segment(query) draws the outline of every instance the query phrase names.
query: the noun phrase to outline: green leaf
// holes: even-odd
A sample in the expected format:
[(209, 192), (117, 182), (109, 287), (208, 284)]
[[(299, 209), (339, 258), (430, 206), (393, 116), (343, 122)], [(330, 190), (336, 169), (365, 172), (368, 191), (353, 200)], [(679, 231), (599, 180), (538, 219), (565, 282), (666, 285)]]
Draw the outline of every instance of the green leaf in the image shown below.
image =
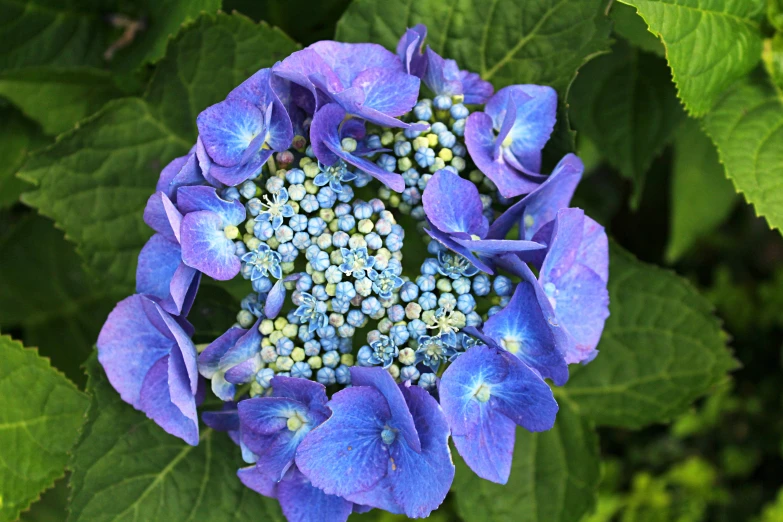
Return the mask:
[(764, 47), (762, 56), (765, 68), (769, 76), (779, 95), (783, 94), (783, 33), (776, 33), (774, 37), (764, 40)]
[(763, 0), (619, 0), (637, 8), (653, 33), (661, 38), (666, 48), (666, 54), (680, 97), (689, 113), (697, 117), (708, 112), (722, 92), (734, 82), (749, 73), (760, 60), (762, 44), (760, 28), (755, 18), (763, 9)]
[(652, 33), (648, 29), (647, 25), (633, 7), (618, 2), (614, 2), (611, 7), (610, 16), (614, 23), (613, 29), (615, 33), (629, 41), (632, 44), (640, 49), (663, 57), (665, 54), (665, 49), (661, 41)]
[(109, 102), (100, 112), (80, 124), (79, 128), (59, 137), (56, 144), (31, 159), (19, 175), (38, 185), (38, 189), (23, 196), (23, 201), (39, 209), (41, 213), (54, 219), (73, 242), (93, 273), (111, 281), (129, 294), (134, 289), (136, 257), (152, 231), (143, 223), (142, 214), (148, 197), (153, 193), (160, 170), (174, 157), (186, 154), (195, 142), (197, 133), (195, 123), (197, 114), (206, 107), (221, 100), (231, 89), (260, 68), (270, 66), (297, 46), (281, 32), (264, 24), (256, 24), (241, 15), (221, 15), (206, 15), (189, 25), (172, 41), (165, 59), (160, 62), (144, 98), (125, 98)]
[(666, 256), (668, 262), (674, 262), (690, 249), (700, 237), (710, 232), (727, 218), (737, 199), (736, 193), (726, 177), (714, 145), (701, 129), (697, 120), (688, 120), (678, 131), (675, 141), (674, 162), (672, 172), (671, 211), (671, 230)]
[(120, 96), (120, 92), (114, 84), (110, 72), (97, 69), (86, 68), (61, 69), (57, 68), (28, 68), (20, 70), (0, 72), (0, 95), (6, 98), (19, 108), (25, 115), (41, 124), (44, 132), (50, 135), (56, 135), (72, 128), (75, 123), (96, 111), (108, 100)]
[(748, 202), (754, 205), (757, 214), (766, 218), (769, 225), (774, 229), (780, 229), (783, 224), (783, 174), (780, 167), (783, 160), (783, 102), (767, 81), (753, 78), (736, 85), (721, 98), (704, 120), (704, 128), (717, 146), (720, 158), (726, 169), (726, 173), (738, 192), (743, 193)]
[(586, 65), (581, 71), (571, 90), (570, 113), (575, 128), (592, 140), (605, 158), (626, 177), (633, 181), (634, 187), (632, 202), (633, 206), (638, 205), (646, 174), (654, 160), (670, 140), (675, 129), (685, 116), (676, 95), (665, 61), (654, 55), (636, 50), (623, 42), (618, 42), (611, 53), (597, 58)]
[(726, 335), (722, 332), (720, 322), (713, 314), (712, 305), (685, 280), (670, 271), (641, 262), (613, 243), (610, 249), (609, 289), (611, 313), (603, 333), (597, 358), (587, 366), (571, 367), (571, 377), (559, 397), (575, 405), (583, 415), (601, 425), (637, 429), (652, 423), (667, 421), (684, 410), (696, 399), (727, 378), (726, 373), (737, 366), (726, 346)]
[(266, 499), (244, 486), (237, 478), (236, 471), (242, 464), (240, 451), (225, 434), (202, 427), (199, 446), (193, 447), (166, 433), (153, 422), (124, 402), (109, 383), (96, 358), (88, 360), (88, 391), (92, 396), (86, 424), (70, 464), (73, 471), (70, 481), (71, 492), (69, 522), (86, 521), (93, 522), (131, 520), (176, 522), (196, 519), (203, 522), (224, 521), (228, 518), (244, 520), (283, 521), (276, 500)]
[(181, 24), (198, 16), (201, 11), (213, 13), (220, 8), (221, 0), (146, 0), (139, 2), (88, 0), (0, 0), (0, 19), (4, 21), (0, 29), (0, 40), (10, 43), (0, 59), (0, 70), (6, 70), (49, 65), (63, 68), (72, 67), (104, 67), (108, 63), (103, 54), (124, 36), (124, 26), (113, 27), (107, 15), (116, 15), (128, 20), (144, 20), (143, 29), (133, 34), (124, 48), (118, 48), (112, 62), (116, 68), (128, 70), (144, 63), (156, 61), (163, 56), (169, 37), (177, 33)]
[(43, 145), (47, 141), (38, 127), (32, 122), (27, 119), (18, 111), (12, 107), (7, 106), (0, 108), (0, 157), (4, 159), (0, 164), (0, 210), (9, 207), (17, 202), (22, 192), (30, 186), (15, 176), (16, 173), (22, 166), (31, 150)]
[(406, 29), (420, 23), (428, 25), (427, 43), (442, 56), (456, 60), (461, 68), (476, 72), (499, 88), (510, 84), (533, 83), (553, 86), (563, 95), (579, 67), (592, 56), (607, 49), (610, 23), (604, 13), (606, 0), (530, 0), (522, 2), (515, 0), (384, 0), (355, 0), (338, 23), (336, 36), (338, 40), (352, 42), (370, 41), (379, 43), (393, 50)]
[(38, 347), (41, 354), (51, 358), (53, 364), (77, 384), (84, 385), (83, 371), (79, 367), (89, 354), (104, 320), (117, 301), (124, 296), (109, 286), (94, 283), (83, 271), (79, 257), (49, 219), (29, 213), (0, 237), (0, 273), (10, 275), (0, 278), (0, 330), (21, 329), (22, 337), (26, 344)]
[(19, 513), (37, 499), (42, 491), (52, 486), (55, 480), (63, 475), (68, 459), (68, 453), (74, 444), (89, 401), (73, 384), (51, 367), (48, 360), (39, 356), (35, 350), (28, 348), (4, 335), (0, 340), (0, 395), (3, 399), (0, 411), (0, 520), (9, 521), (17, 519)]
[(521, 428), (517, 429), (513, 464), (508, 484), (500, 485), (481, 479), (474, 474), (460, 458), (455, 456), (456, 475), (452, 490), (455, 496), (458, 514), (466, 521), (521, 522), (568, 522), (577, 521), (595, 505), (599, 476), (599, 453), (597, 436), (591, 425), (570, 405), (561, 401), (556, 423), (552, 430), (540, 433), (531, 433)]

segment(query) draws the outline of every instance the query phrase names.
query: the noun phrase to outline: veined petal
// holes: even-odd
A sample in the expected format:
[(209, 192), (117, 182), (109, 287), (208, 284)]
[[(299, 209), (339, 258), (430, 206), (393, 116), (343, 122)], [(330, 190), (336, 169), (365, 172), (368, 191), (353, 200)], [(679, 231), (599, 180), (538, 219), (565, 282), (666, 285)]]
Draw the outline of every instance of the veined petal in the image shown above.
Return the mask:
[(173, 402), (170, 390), (169, 366), (171, 356), (165, 356), (156, 362), (146, 375), (142, 386), (138, 409), (143, 411), (167, 432), (182, 439), (189, 444), (194, 446), (198, 444), (199, 437), (198, 423), (195, 417), (195, 399), (193, 399), (192, 410), (185, 413)]
[(196, 186), (192, 187), (183, 187), (178, 190), (178, 205), (184, 215), (192, 212), (208, 210), (219, 216), (225, 221), (225, 225), (240, 225), (245, 219), (246, 215), (246, 211), (241, 202), (235, 200), (229, 201), (221, 198), (213, 187), (203, 186)]
[(405, 33), (398, 43), (396, 50), (397, 56), (400, 58), (407, 73), (420, 78), (425, 74), (427, 67), (427, 62), (426, 57), (423, 52), (423, 47), (427, 32), (427, 27), (423, 24), (418, 24), (412, 28), (407, 29)]
[(353, 503), (334, 495), (329, 495), (312, 485), (308, 479), (294, 466), (286, 475), (284, 480), (278, 486), (277, 496), (283, 512), (289, 522), (345, 522), (353, 510)]
[(253, 140), (267, 131), (264, 127), (265, 120), (263, 111), (245, 99), (233, 98), (224, 101), (207, 108), (197, 118), (197, 123), (199, 134), (206, 151), (214, 162), (225, 167), (229, 167), (237, 165)]
[(224, 220), (212, 211), (205, 210), (190, 213), (183, 218), (181, 233), (183, 261), (188, 265), (218, 280), (229, 280), (238, 274), (241, 268), (241, 263), (235, 253), (235, 247), (233, 241), (227, 238), (224, 232)]
[(423, 206), (427, 217), (432, 224), (440, 230), (450, 234), (461, 233), (477, 236), (482, 239), (486, 234), (488, 229), (488, 219), (483, 215), (483, 207), (478, 190), (473, 183), (446, 169), (441, 169), (435, 173), (429, 181), (422, 197)]

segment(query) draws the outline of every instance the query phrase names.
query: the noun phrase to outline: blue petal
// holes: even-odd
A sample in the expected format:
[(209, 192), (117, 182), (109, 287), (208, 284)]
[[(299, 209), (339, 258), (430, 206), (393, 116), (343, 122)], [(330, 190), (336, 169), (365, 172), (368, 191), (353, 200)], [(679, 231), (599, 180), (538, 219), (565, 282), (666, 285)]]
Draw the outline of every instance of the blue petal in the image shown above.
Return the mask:
[(247, 487), (260, 494), (270, 498), (277, 498), (278, 488), (278, 481), (269, 474), (264, 471), (261, 467), (255, 465), (239, 469), (237, 475), (242, 483)]
[(441, 231), (449, 233), (462, 233), (477, 236), (482, 239), (488, 231), (488, 220), (483, 214), (483, 207), (478, 190), (473, 183), (446, 169), (440, 169), (429, 180), (422, 196), (422, 200), (426, 216)]
[(423, 78), (425, 83), (435, 95), (444, 95), (451, 96), (462, 94), (463, 88), (458, 66), (455, 60), (445, 59), (440, 56), (436, 53), (428, 46), (426, 51), (427, 61), (427, 66), (426, 73)]
[(487, 237), (494, 239), (504, 238), (514, 225), (520, 224), (520, 239), (531, 240), (536, 233), (546, 224), (555, 219), (558, 209), (567, 208), (584, 171), (584, 165), (578, 157), (572, 154), (567, 154), (558, 164), (550, 176), (537, 188), (518, 202), (510, 207), (492, 223)]
[(236, 276), (241, 268), (241, 263), (235, 253), (235, 247), (233, 241), (227, 238), (223, 230), (224, 226), (222, 218), (211, 211), (198, 211), (186, 215), (183, 219), (181, 231), (182, 245), (182, 258), (186, 264), (200, 271), (217, 280), (229, 280)]
[(241, 98), (234, 98), (223, 101), (208, 108), (198, 115), (197, 120), (199, 135), (210, 158), (216, 163), (225, 167), (229, 167), (237, 165), (253, 140), (259, 135), (265, 133), (264, 125), (265, 121), (263, 112), (251, 103)]
[(278, 486), (277, 495), (283, 512), (289, 522), (345, 522), (352, 511), (353, 507), (352, 503), (338, 496), (328, 495), (321, 490), (313, 486), (307, 478), (294, 467), (287, 473), (285, 478)]
[(478, 420), (474, 430), (468, 434), (462, 435), (453, 435), (454, 445), (466, 464), (481, 478), (501, 484), (506, 484), (510, 475), (515, 439), (516, 426), (513, 421), (491, 408), (487, 403), (483, 404), (475, 403), (468, 406), (477, 411), (473, 414)]
[(199, 440), (198, 422), (196, 412), (195, 399), (191, 397), (192, 401), (191, 406), (184, 411), (172, 402), (172, 398), (170, 390), (170, 381), (171, 377), (169, 369), (170, 361), (170, 356), (166, 356), (155, 363), (145, 377), (138, 407), (167, 432), (194, 446), (198, 444)]
[(333, 415), (317, 428), (310, 432), (298, 448), (296, 456), (296, 465), (314, 485), (326, 493), (345, 497), (351, 494), (365, 491), (373, 487), (386, 474), (388, 463), (388, 451), (381, 439), (381, 432), (384, 426), (391, 418), (391, 412), (385, 398), (375, 388), (356, 386), (335, 393), (328, 405)]
[(326, 405), (328, 400), (325, 386), (317, 382), (304, 379), (295, 378), (280, 376), (276, 376), (271, 381), (271, 385), (273, 392), (273, 396), (278, 397), (290, 398), (308, 406), (310, 410), (314, 409), (319, 410)]
[(202, 351), (198, 358), (198, 367), (200, 374), (210, 380), (217, 372), (221, 370), (220, 361), (225, 354), (248, 330), (236, 327), (231, 327)]
[(553, 379), (556, 385), (561, 386), (568, 380), (568, 368), (563, 356), (558, 350), (555, 338), (539, 306), (534, 287), (531, 283), (523, 281), (518, 284), (509, 303), (499, 312), (490, 317), (483, 326), (484, 333), (495, 340), (498, 344), (518, 357), (526, 364), (540, 373), (543, 377)]
[(427, 67), (427, 60), (422, 51), (427, 32), (426, 26), (422, 24), (418, 24), (412, 28), (407, 29), (397, 46), (396, 53), (402, 62), (407, 73), (420, 78), (425, 74)]
[(262, 337), (258, 329), (261, 319), (259, 318), (254, 325), (231, 346), (222, 357), (220, 361), (220, 367), (225, 368), (233, 366), (249, 359), (260, 352), (260, 346)]
[(448, 445), (449, 429), (446, 419), (437, 402), (428, 392), (417, 386), (406, 387), (400, 386), (415, 423), (421, 442), (421, 453), (415, 452), (402, 441), (395, 443), (392, 447), (391, 455), (394, 460), (390, 466), (387, 481), (392, 484), (394, 500), (404, 509), (406, 516), (413, 518), (426, 517), (443, 502), (449, 490), (454, 477), (455, 470)]
[(351, 383), (355, 386), (366, 386), (375, 388), (386, 398), (391, 414), (391, 420), (394, 428), (400, 431), (409, 446), (417, 453), (421, 451), (421, 445), (411, 413), (408, 408), (402, 393), (388, 371), (375, 367), (361, 367), (353, 366), (351, 370)]
[(144, 222), (154, 230), (165, 237), (170, 241), (178, 243), (180, 239), (180, 228), (182, 216), (166, 194), (162, 192), (157, 192), (149, 198), (144, 211)]
[(178, 190), (178, 206), (184, 214), (198, 211), (209, 210), (221, 217), (225, 222), (224, 226), (228, 225), (232, 225), (236, 226), (242, 223), (246, 217), (246, 211), (244, 205), (240, 202), (236, 200), (229, 201), (221, 198), (213, 187), (203, 186), (195, 186), (193, 187), (183, 187)]

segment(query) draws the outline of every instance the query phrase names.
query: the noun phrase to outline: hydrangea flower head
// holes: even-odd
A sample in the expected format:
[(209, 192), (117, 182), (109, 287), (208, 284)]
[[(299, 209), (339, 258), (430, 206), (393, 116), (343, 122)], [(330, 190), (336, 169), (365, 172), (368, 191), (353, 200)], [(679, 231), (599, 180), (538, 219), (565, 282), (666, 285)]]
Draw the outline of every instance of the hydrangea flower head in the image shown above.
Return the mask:
[[(602, 227), (569, 204), (584, 167), (576, 155), (566, 155), (548, 177), (541, 174), (541, 152), (554, 126), (556, 95), (547, 86), (508, 86), (494, 94), (491, 85), (425, 46), (426, 27), (408, 29), (394, 54), (374, 44), (316, 43), (251, 76), (219, 103), (207, 108), (197, 119), (199, 136), (190, 153), (166, 165), (143, 214), (154, 234), (138, 256), (137, 294), (121, 302), (109, 317), (98, 340), (99, 359), (121, 397), (187, 443), (198, 443), (198, 387), (225, 406), (201, 412), (205, 424), (227, 433), (240, 448), (245, 467), (237, 463), (238, 480), (259, 494), (277, 499), (290, 522), (344, 522), (351, 513), (376, 508), (413, 517), (426, 517), (443, 502), (454, 476), (448, 437), (468, 464), (480, 477), (504, 484), (509, 476), (516, 426), (536, 432), (552, 428), (558, 408), (550, 387), (566, 383), (569, 364), (593, 360), (608, 311), (608, 243)], [(187, 315), (199, 304), (198, 289), (204, 276), (246, 284), (246, 296), (236, 304), (236, 321), (197, 349)]]

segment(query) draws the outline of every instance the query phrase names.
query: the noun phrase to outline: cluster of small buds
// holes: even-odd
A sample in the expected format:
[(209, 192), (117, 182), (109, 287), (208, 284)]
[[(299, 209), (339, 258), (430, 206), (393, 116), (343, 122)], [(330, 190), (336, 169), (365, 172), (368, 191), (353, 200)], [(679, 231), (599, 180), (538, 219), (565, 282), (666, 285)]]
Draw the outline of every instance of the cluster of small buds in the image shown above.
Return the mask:
[[(470, 262), (426, 237), (429, 256), (416, 274), (404, 273), (401, 254), (405, 233), (385, 204), (395, 205), (402, 211), (424, 220), (420, 197), (432, 172), (448, 167), (456, 173), (465, 170), (464, 121), (470, 110), (444, 96), (420, 101), (412, 113), (422, 121), (433, 122), (427, 135), (408, 130), (400, 132), (382, 128), (365, 136), (363, 145), (369, 149), (392, 148), (397, 159), (386, 153), (375, 153), (375, 161), (391, 172), (402, 171), (407, 185), (401, 201), (392, 197), (361, 200), (355, 193), (371, 178), (343, 162), (326, 168), (316, 161), (306, 139), (298, 135), (291, 149), (279, 154), (254, 177), (238, 186), (222, 190), (224, 199), (241, 202), (247, 210), (247, 221), (223, 232), (233, 241), (242, 265), (240, 275), (251, 283), (253, 292), (242, 301), (236, 325), (247, 330), (257, 324), (261, 344), (250, 389), (251, 397), (265, 393), (275, 375), (313, 379), (325, 385), (350, 385), (350, 366), (383, 366), (396, 379), (432, 388), (443, 365), (464, 351), (468, 336), (459, 333), (465, 326), (479, 326), (507, 302), (514, 289), (509, 278), (480, 273)], [(277, 282), (291, 293), (283, 317), (265, 317), (264, 305)], [(497, 196), (489, 181), (482, 201), (489, 216)], [(354, 339), (359, 331), (367, 340), (353, 358)], [(355, 150), (359, 145), (354, 138), (343, 138), (342, 148)]]
[(497, 202), (504, 206), (508, 201), (499, 195), (493, 182), (473, 166), (467, 153), (464, 137), (466, 121), (472, 110), (462, 102), (462, 95), (450, 96), (441, 95), (432, 99), (424, 98), (415, 105), (409, 119), (414, 122), (430, 124), (430, 130), (425, 132), (408, 129), (403, 131), (383, 129), (369, 135), (368, 140), (372, 147), (392, 149), (389, 153), (380, 154), (376, 160), (378, 165), (388, 170), (401, 173), (406, 186), (401, 195), (384, 186), (379, 189), (379, 197), (404, 214), (412, 215), (423, 226), (425, 216), (421, 201), (422, 195), (432, 174), (441, 169), (448, 169), (456, 174), (463, 173), (481, 189), (484, 196), (482, 200), (488, 217), (492, 215), (492, 203)]

